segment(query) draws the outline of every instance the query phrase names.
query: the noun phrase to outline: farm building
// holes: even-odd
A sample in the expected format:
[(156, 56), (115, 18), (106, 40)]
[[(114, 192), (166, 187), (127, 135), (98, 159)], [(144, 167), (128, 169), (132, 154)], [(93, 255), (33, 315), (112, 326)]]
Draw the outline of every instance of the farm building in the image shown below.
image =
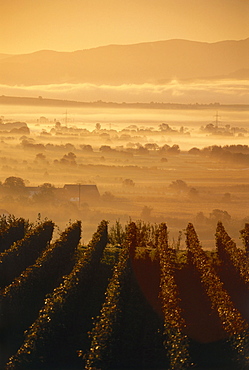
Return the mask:
[(64, 189), (64, 193), (67, 198), (72, 201), (86, 201), (90, 199), (93, 200), (97, 200), (100, 196), (97, 186), (95, 185), (69, 184), (65, 184), (63, 188)]

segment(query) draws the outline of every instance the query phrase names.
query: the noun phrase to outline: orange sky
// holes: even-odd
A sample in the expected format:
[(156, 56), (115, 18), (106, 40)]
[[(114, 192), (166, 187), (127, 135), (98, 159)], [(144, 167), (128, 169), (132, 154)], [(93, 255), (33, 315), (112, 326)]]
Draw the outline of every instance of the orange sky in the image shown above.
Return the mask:
[(0, 53), (10, 53), (14, 54), (31, 52), (43, 49), (50, 49), (60, 51), (71, 51), (110, 44), (128, 44), (149, 41), (164, 40), (178, 38), (200, 41), (212, 42), (230, 39), (237, 40), (249, 37), (249, 0), (1, 0), (0, 5), (1, 20), (0, 25)]

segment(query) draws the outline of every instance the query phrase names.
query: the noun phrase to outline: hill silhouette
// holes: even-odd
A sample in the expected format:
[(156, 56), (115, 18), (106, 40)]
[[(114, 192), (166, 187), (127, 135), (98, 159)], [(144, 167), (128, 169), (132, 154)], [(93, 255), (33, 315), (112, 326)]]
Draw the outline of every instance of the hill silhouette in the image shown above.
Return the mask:
[(177, 39), (128, 45), (111, 45), (72, 52), (60, 52), (45, 50), (27, 54), (7, 56), (1, 54), (0, 63), (0, 84), (22, 84), (27, 85), (61, 83), (86, 83), (118, 85), (122, 84), (161, 83), (174, 79), (210, 79), (220, 75), (224, 78), (243, 78), (248, 75), (249, 63), (249, 38), (241, 41), (224, 41), (212, 43), (197, 42)]

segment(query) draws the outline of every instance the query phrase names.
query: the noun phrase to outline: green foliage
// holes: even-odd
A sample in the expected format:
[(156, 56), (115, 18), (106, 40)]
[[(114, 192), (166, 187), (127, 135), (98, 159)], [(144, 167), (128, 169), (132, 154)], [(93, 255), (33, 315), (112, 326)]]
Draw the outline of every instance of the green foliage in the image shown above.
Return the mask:
[(245, 247), (245, 248), (248, 254), (249, 250), (249, 223), (245, 223), (245, 227), (241, 230), (240, 229), (241, 238)]
[(123, 180), (122, 184), (124, 185), (122, 186), (130, 187), (134, 187), (135, 185), (134, 181), (131, 179), (126, 179), (124, 180)]
[[(44, 282), (53, 276), (57, 276), (64, 272), (64, 268), (68, 263), (70, 259), (73, 255), (79, 243), (81, 231), (81, 222), (77, 222), (74, 224), (61, 234), (60, 238), (52, 244), (48, 246), (36, 261), (34, 265), (30, 266), (5, 289), (2, 293), (2, 297), (10, 297), (14, 298), (17, 293), (20, 297), (24, 293), (25, 285), (29, 291), (29, 286), (34, 287), (34, 283), (39, 284), (44, 284)], [(50, 225), (49, 221), (46, 225)]]
[[(26, 234), (24, 238), (14, 243), (11, 247), (0, 254), (0, 286), (3, 287), (11, 283), (13, 279), (19, 275), (26, 267), (32, 265), (38, 257), (40, 253), (44, 250), (50, 241), (52, 236), (54, 225), (52, 221), (47, 221), (43, 223), (32, 229)], [(7, 229), (12, 231), (13, 235), (17, 236), (18, 235), (23, 234), (24, 226), (24, 221), (22, 218), (16, 226)]]
[(190, 362), (190, 356), (188, 350), (189, 346), (187, 336), (183, 333), (183, 329), (187, 326), (183, 318), (180, 306), (180, 300), (176, 282), (175, 279), (174, 274), (176, 262), (176, 256), (175, 251), (168, 246), (168, 235), (166, 223), (162, 223), (159, 225), (158, 236), (158, 249), (161, 273), (160, 284), (160, 295), (162, 303), (162, 307), (164, 318), (164, 331), (165, 339), (164, 343), (166, 348), (170, 363), (170, 369), (174, 370), (186, 369)]
[[(188, 330), (184, 319), (176, 277), (184, 279), (185, 267), (193, 269), (200, 279), (213, 308), (216, 312), (232, 346), (237, 352), (242, 365), (248, 366), (248, 326), (234, 306), (215, 270), (222, 263), (217, 252), (204, 252), (201, 247), (193, 225), (189, 224), (186, 230), (187, 251), (181, 251), (177, 248), (181, 235), (176, 243), (169, 245), (167, 224), (153, 225), (139, 221), (129, 223), (124, 230), (119, 221), (107, 232), (108, 221), (102, 221), (87, 246), (79, 246), (81, 231), (81, 222), (70, 222), (68, 227), (53, 244), (47, 246), (35, 263), (30, 265), (8, 286), (0, 294), (1, 320), (1, 340), (9, 343), (13, 342), (7, 352), (8, 358), (3, 354), (0, 366), (7, 361), (6, 370), (25, 370), (61, 368), (84, 368), (89, 370), (104, 369), (148, 368), (152, 369), (165, 368), (173, 370), (186, 369), (190, 363), (190, 354), (196, 348), (186, 334)], [(237, 249), (226, 233), (223, 225), (219, 222), (216, 235), (217, 242), (226, 252), (232, 266), (237, 267), (238, 256)], [(50, 222), (39, 219), (35, 225), (30, 226), (24, 240)], [(16, 255), (15, 264), (20, 264), (24, 256), (33, 253), (31, 248)], [(149, 294), (153, 291), (153, 304), (144, 288), (149, 288)], [(3, 230), (9, 226), (7, 219), (2, 219)], [(157, 297), (160, 288), (160, 301)], [(87, 333), (90, 329), (88, 341)]]
[(25, 184), (23, 179), (19, 177), (12, 176), (7, 178), (6, 178), (3, 184), (3, 186), (9, 189), (15, 190), (19, 190), (25, 187)]
[(139, 220), (133, 225), (134, 231), (133, 229), (134, 236), (134, 238), (136, 234), (136, 247), (138, 248), (142, 247), (143, 248), (147, 247), (152, 248), (157, 248), (158, 240), (158, 230), (159, 226), (157, 224), (153, 224), (145, 222)]
[[(193, 264), (199, 273), (201, 281), (212, 304), (212, 309), (217, 312), (224, 330), (228, 333), (235, 351), (237, 351), (238, 360), (247, 367), (249, 363), (248, 350), (248, 341), (247, 339), (249, 330), (249, 326), (240, 313), (235, 307), (230, 297), (225, 289), (224, 290), (223, 284), (219, 277), (216, 273), (209, 259), (201, 247), (193, 225), (189, 222), (186, 233), (186, 242), (189, 254), (189, 259)], [(219, 222), (217, 227), (216, 238), (219, 245), (225, 235), (225, 231), (221, 222)]]
[(120, 221), (117, 220), (115, 224), (109, 229), (108, 236), (108, 242), (114, 246), (122, 246), (123, 243), (125, 238), (125, 232), (120, 222)]
[(179, 230), (178, 235), (176, 242), (174, 238), (173, 239), (171, 245), (172, 248), (178, 251), (179, 251), (181, 243), (182, 237), (182, 231), (180, 231)]
[(90, 349), (86, 357), (86, 364), (85, 369), (92, 370), (97, 368), (108, 369), (109, 362), (111, 361), (112, 349), (115, 342), (116, 336), (118, 330), (120, 314), (122, 310), (122, 294), (126, 279), (130, 272), (129, 267), (129, 255), (128, 248), (124, 247), (120, 253), (118, 262), (114, 268), (113, 275), (108, 285), (106, 292), (106, 298), (99, 315), (91, 332), (91, 342)]
[[(239, 273), (241, 277), (246, 284), (249, 284), (248, 256), (244, 250), (237, 248), (235, 243), (230, 237), (227, 233), (222, 223), (223, 222), (218, 222), (216, 232), (216, 244), (217, 252), (220, 258), (225, 263), (229, 265), (231, 263), (236, 269)], [(244, 229), (240, 231), (246, 243), (248, 236), (248, 228), (246, 225)]]
[(169, 188), (175, 191), (180, 193), (182, 192), (186, 192), (188, 190), (188, 186), (186, 182), (182, 180), (178, 180), (180, 179), (173, 181), (172, 182), (169, 186)]
[[(102, 221), (88, 246), (75, 264), (72, 270), (68, 275), (64, 277), (63, 281), (45, 301), (45, 304), (39, 312), (39, 316), (27, 332), (25, 340), (15, 356), (12, 356), (5, 369), (20, 369), (32, 367), (32, 362), (40, 359), (41, 362), (45, 361), (50, 352), (50, 347), (52, 347), (58, 331), (67, 324), (67, 316), (73, 316), (77, 306), (79, 294), (88, 290), (93, 274), (99, 263), (104, 249), (107, 243), (107, 221)], [(81, 224), (78, 222), (69, 227), (70, 230), (79, 230)], [(66, 256), (63, 257), (65, 262)], [(65, 239), (66, 235), (62, 237)]]
[(122, 249), (123, 248), (118, 247), (116, 248), (112, 246), (106, 245), (108, 246), (104, 249), (103, 254), (101, 261), (101, 263), (102, 263), (107, 266), (113, 267), (117, 261), (119, 254)]
[(24, 238), (25, 233), (28, 228), (28, 221), (26, 221), (22, 218), (16, 218), (12, 215), (8, 215), (10, 216), (1, 216), (0, 219), (0, 252), (2, 252), (7, 249), (15, 242), (20, 239)]
[[(137, 228), (134, 222), (130, 222), (126, 228), (126, 235), (124, 246), (120, 251), (118, 261), (114, 268), (112, 277), (108, 285), (105, 296), (105, 300), (99, 315), (95, 320), (94, 325), (90, 333), (91, 343), (89, 351), (84, 355), (84, 351), (79, 352), (86, 362), (85, 369), (91, 370), (96, 369), (113, 369), (142, 368), (143, 364), (148, 367), (153, 363), (154, 367), (163, 357), (162, 366), (166, 365), (167, 361), (162, 344), (162, 338), (160, 335), (160, 355), (152, 359), (150, 356), (152, 352), (157, 350), (155, 329), (151, 321), (156, 315), (152, 314), (137, 283), (133, 268), (133, 263), (137, 261), (137, 255), (135, 261), (133, 258), (133, 249), (136, 242)], [(148, 365), (147, 360), (151, 363)]]
[(185, 251), (177, 251), (175, 255), (176, 256), (176, 260), (177, 268), (180, 269), (184, 267), (185, 266), (186, 266), (188, 258), (187, 260), (187, 252)]

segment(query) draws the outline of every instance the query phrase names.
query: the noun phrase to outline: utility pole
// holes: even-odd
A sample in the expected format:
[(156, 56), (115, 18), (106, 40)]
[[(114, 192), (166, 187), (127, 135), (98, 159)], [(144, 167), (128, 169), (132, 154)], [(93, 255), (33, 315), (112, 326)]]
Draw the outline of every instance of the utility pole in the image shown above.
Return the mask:
[(67, 111), (66, 109), (65, 116), (65, 124), (67, 128), (68, 117), (67, 115)]
[(216, 119), (215, 124), (216, 122), (215, 126), (216, 124), (216, 128), (218, 128), (219, 121), (219, 117), (220, 117), (218, 113), (218, 112), (217, 110), (215, 117)]
[(80, 209), (81, 197), (81, 185), (79, 182), (79, 207)]

